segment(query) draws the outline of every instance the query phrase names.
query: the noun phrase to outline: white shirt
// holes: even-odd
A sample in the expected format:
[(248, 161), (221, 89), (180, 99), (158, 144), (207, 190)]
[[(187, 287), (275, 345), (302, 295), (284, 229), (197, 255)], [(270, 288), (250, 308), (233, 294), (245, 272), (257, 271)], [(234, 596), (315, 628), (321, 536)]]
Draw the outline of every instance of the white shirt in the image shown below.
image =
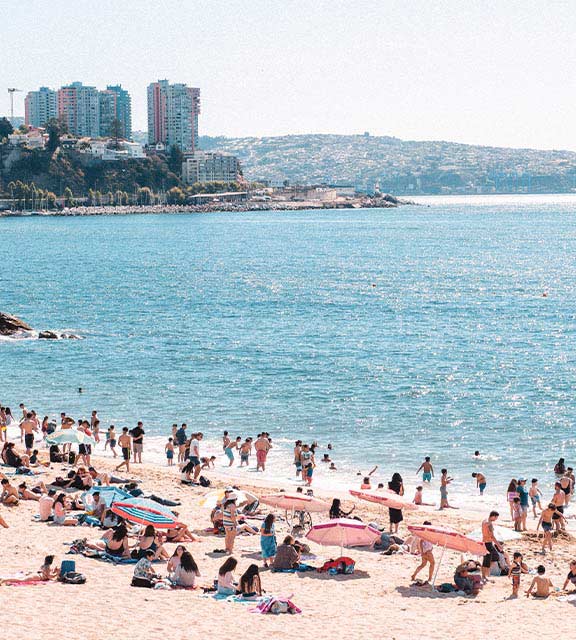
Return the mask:
[(199, 443), (198, 439), (195, 438), (191, 440), (190, 449), (190, 456), (193, 457), (200, 457), (199, 448)]

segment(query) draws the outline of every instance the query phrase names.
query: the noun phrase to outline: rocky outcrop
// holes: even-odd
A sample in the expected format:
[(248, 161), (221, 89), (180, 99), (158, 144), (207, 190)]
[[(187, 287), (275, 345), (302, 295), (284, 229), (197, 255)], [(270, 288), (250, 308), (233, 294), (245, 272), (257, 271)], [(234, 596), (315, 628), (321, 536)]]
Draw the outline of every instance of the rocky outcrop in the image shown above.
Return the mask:
[[(10, 337), (11, 336), (18, 337), (22, 334), (31, 333), (33, 338), (35, 333), (32, 327), (20, 319), (12, 315), (0, 312), (0, 336)], [(79, 339), (78, 335), (66, 331), (62, 332), (47, 330), (38, 332), (38, 338), (43, 339)]]
[(0, 312), (0, 335), (5, 336), (10, 336), (16, 333), (26, 331), (33, 331), (32, 327), (18, 318), (14, 316)]

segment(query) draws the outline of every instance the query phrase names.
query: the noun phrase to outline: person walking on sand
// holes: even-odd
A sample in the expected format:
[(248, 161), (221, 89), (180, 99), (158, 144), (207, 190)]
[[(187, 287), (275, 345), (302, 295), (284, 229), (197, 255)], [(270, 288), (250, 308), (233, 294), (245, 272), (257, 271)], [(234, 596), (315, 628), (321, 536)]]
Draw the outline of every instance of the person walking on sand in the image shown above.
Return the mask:
[(486, 549), (486, 553), (483, 558), (482, 567), (482, 576), (485, 581), (489, 578), (490, 572), (492, 562), (498, 562), (499, 558), (499, 552), (503, 551), (495, 536), (494, 531), (494, 523), (499, 517), (499, 513), (496, 511), (491, 511), (488, 518), (482, 522), (482, 541)]
[(271, 446), (270, 442), (265, 432), (260, 434), (254, 444), (254, 446), (256, 453), (257, 463), (256, 470), (259, 471), (260, 470), (265, 471), (266, 463), (267, 456)]
[(21, 441), (24, 440), (26, 448), (26, 454), (29, 455), (31, 454), (34, 444), (34, 433), (38, 432), (38, 428), (36, 423), (33, 419), (33, 416), (31, 412), (28, 412), (24, 420), (20, 423), (21, 437)]
[(131, 453), (132, 439), (128, 432), (128, 428), (123, 426), (122, 433), (118, 440), (121, 448), (123, 460), (114, 470), (119, 471), (122, 467), (126, 468), (127, 472), (130, 472), (130, 457)]
[[(432, 581), (434, 571), (435, 563), (433, 552), (433, 544), (420, 538), (418, 541), (418, 550), (421, 558), (421, 562), (420, 564), (413, 573), (411, 577), (412, 582), (414, 582), (418, 573), (428, 565), (428, 579), (427, 583)], [(431, 525), (431, 522), (425, 520), (424, 525)]]
[(236, 505), (237, 497), (230, 486), (225, 489), (225, 497), (222, 507), (223, 525), (225, 533), (225, 549), (227, 554), (231, 555), (233, 552), (234, 544), (237, 532), (238, 521), (237, 518), (237, 509)]
[(173, 437), (169, 437), (167, 442), (165, 446), (165, 453), (167, 460), (168, 467), (173, 465), (174, 451)]
[(547, 508), (541, 512), (539, 521), (536, 528), (537, 533), (541, 525), (543, 532), (542, 553), (545, 555), (547, 546), (550, 551), (552, 550), (552, 538), (553, 520), (556, 513), (556, 505), (553, 503), (549, 503)]
[(429, 484), (434, 476), (433, 466), (430, 461), (431, 460), (430, 456), (426, 456), (424, 460), (418, 469), (416, 475), (422, 470), (422, 481)]
[(473, 472), (472, 477), (476, 479), (476, 485), (479, 490), (481, 496), (483, 496), (487, 484), (485, 475), (483, 473), (479, 472)]
[(520, 499), (520, 505), (522, 514), (521, 521), (521, 531), (527, 531), (527, 525), (526, 523), (529, 506), (529, 493), (526, 487), (526, 478), (521, 476), (518, 480), (518, 485), (517, 489), (518, 495)]
[(452, 477), (448, 476), (448, 472), (447, 469), (441, 469), (440, 499), (440, 510), (447, 508), (455, 508), (450, 505), (448, 501), (448, 485), (453, 481)]

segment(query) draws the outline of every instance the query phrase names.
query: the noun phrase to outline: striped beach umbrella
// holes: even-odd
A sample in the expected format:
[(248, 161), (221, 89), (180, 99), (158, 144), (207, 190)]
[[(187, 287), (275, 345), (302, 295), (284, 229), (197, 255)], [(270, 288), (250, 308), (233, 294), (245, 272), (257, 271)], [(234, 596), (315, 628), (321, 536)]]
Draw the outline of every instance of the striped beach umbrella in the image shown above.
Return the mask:
[(68, 443), (73, 444), (87, 444), (94, 445), (96, 444), (95, 440), (92, 436), (88, 436), (85, 432), (74, 429), (60, 429), (46, 436), (46, 442), (51, 445)]
[(174, 515), (169, 515), (155, 508), (151, 508), (127, 502), (115, 502), (111, 508), (112, 512), (128, 521), (146, 526), (152, 525), (156, 528), (163, 529), (167, 529), (172, 528), (180, 524), (176, 519)]

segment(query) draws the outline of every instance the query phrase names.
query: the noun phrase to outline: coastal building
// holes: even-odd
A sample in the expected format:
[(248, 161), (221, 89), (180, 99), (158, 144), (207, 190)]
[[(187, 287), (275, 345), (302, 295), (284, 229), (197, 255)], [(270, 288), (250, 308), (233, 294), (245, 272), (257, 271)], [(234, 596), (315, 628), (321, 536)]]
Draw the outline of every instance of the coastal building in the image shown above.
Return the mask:
[(241, 167), (238, 158), (232, 155), (214, 152), (209, 152), (197, 151), (192, 154), (186, 154), (182, 167), (182, 173), (183, 181), (188, 184), (213, 182), (217, 181), (227, 183), (237, 182), (242, 175)]
[(41, 87), (36, 91), (31, 91), (26, 95), (25, 102), (25, 125), (32, 127), (44, 127), (49, 119), (57, 117), (57, 92), (47, 87)]
[(57, 102), (58, 106), (58, 117), (64, 121), (70, 133), (80, 137), (98, 137), (100, 133), (100, 106), (99, 93), (95, 87), (84, 86), (81, 82), (75, 82), (58, 90)]
[(150, 145), (163, 144), (167, 149), (177, 145), (184, 153), (193, 153), (198, 148), (198, 116), (200, 112), (200, 89), (189, 87), (184, 84), (171, 84), (166, 80), (160, 80), (148, 85), (148, 141)]
[(119, 137), (130, 140), (132, 136), (131, 101), (130, 93), (119, 85), (108, 85), (106, 90), (100, 91), (99, 95), (100, 103), (100, 136), (115, 136), (115, 121), (119, 122)]
[(9, 143), (14, 146), (22, 146), (31, 149), (43, 149), (45, 146), (47, 138), (48, 137), (44, 129), (31, 128), (26, 132), (24, 133), (17, 131), (9, 135), (8, 138)]
[(117, 150), (115, 147), (115, 140), (110, 138), (99, 138), (97, 139), (83, 139), (77, 142), (76, 149), (81, 153), (90, 154), (96, 158), (107, 161), (115, 161), (123, 159), (138, 159), (146, 157), (144, 151), (143, 146), (139, 143), (124, 140), (120, 141)]

